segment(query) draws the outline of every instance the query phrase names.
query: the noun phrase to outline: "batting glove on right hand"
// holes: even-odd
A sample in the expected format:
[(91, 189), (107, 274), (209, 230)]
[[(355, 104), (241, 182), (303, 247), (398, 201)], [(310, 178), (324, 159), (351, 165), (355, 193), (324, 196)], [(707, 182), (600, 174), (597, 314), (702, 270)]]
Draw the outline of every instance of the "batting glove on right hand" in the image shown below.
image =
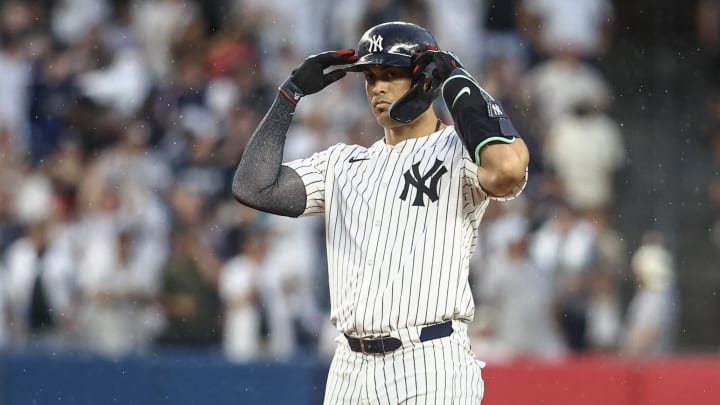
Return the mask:
[(423, 72), (423, 70), (432, 70), (433, 77), (442, 82), (442, 92), (443, 98), (453, 118), (453, 122), (456, 130), (474, 162), (480, 166), (480, 152), (483, 147), (492, 142), (512, 143), (514, 139), (520, 136), (505, 113), (499, 102), (492, 98), (462, 66), (456, 56), (450, 52), (430, 50), (417, 55), (413, 63), (413, 72)]
[(442, 83), (450, 77), (455, 69), (461, 69), (463, 68), (457, 56), (451, 52), (445, 51), (428, 50), (417, 55), (412, 62), (412, 66), (413, 74), (420, 72), (427, 68), (430, 64), (434, 64), (435, 67), (432, 73), (434, 77)]
[(433, 50), (417, 52), (412, 59), (411, 66), (413, 79), (411, 89), (392, 105), (389, 111), (390, 117), (399, 122), (406, 123), (413, 121), (430, 107), (437, 96), (443, 83), (450, 77), (454, 70), (462, 67), (455, 55), (449, 52)]
[(342, 69), (338, 69), (325, 73), (325, 69), (331, 66), (349, 64), (355, 62), (358, 58), (355, 54), (355, 49), (330, 51), (311, 56), (305, 59), (303, 63), (292, 72), (290, 76), (279, 88), (280, 92), (294, 104), (297, 104), (301, 97), (318, 92), (332, 83), (340, 79), (346, 75), (346, 71)]

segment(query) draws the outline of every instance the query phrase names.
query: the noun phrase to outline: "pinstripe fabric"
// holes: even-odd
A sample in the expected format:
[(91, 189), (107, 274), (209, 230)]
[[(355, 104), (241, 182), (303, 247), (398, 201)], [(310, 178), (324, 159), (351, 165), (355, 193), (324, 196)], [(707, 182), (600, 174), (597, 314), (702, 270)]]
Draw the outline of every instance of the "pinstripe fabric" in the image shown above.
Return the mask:
[(340, 337), (330, 370), (326, 390), (324, 405), (390, 404), (479, 405), (484, 393), (484, 387), (481, 374), (482, 363), (478, 362), (471, 351), (465, 329), (461, 327), (451, 337), (407, 346), (386, 355), (366, 355), (350, 351), (346, 341)]
[[(489, 200), (478, 184), (477, 169), (451, 125), (428, 136), (407, 140), (391, 147), (380, 140), (368, 148), (355, 145), (337, 144), (308, 158), (285, 163), (300, 175), (306, 187), (307, 201), (304, 215), (324, 214), (331, 304), (331, 321), (339, 332), (355, 336), (393, 335), (403, 339), (403, 348), (386, 356), (372, 356), (355, 353), (346, 348), (342, 337), (332, 364), (326, 394), (326, 404), (389, 403), (415, 403), (430, 398), (427, 403), (478, 404), (482, 395), (482, 381), (476, 360), (470, 351), (465, 327), (453, 334), (451, 339), (444, 338), (407, 349), (405, 343), (413, 339), (410, 332), (420, 326), (451, 320), (461, 326), (472, 320), (474, 305), (468, 279), (469, 261), (475, 247), (479, 225)], [(377, 403), (373, 398), (386, 398)]]
[[(300, 175), (306, 185), (307, 203), (304, 215), (325, 214), (331, 304), (331, 320), (340, 332), (359, 336), (383, 334), (393, 330), (451, 319), (471, 320), (474, 306), (468, 283), (469, 260), (476, 242), (478, 225), (489, 200), (477, 184), (476, 167), (470, 159), (453, 127), (450, 126), (429, 136), (407, 140), (395, 146), (386, 145), (382, 139), (367, 149), (356, 145), (337, 144), (308, 158), (286, 163)], [(399, 197), (406, 186), (406, 174), (417, 163), (418, 173), (425, 174), (432, 168), (437, 159), (447, 171), (437, 180), (438, 198), (434, 202), (426, 195), (422, 195), (423, 206), (412, 206), (419, 190), (410, 184), (405, 201)]]

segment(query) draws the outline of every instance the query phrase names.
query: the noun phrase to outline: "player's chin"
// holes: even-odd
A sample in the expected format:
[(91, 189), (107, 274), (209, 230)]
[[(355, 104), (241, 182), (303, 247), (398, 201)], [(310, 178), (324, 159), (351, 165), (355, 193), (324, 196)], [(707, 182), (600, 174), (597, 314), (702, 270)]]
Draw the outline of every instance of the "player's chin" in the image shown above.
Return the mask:
[(374, 109), (373, 113), (374, 113), (377, 122), (384, 128), (389, 128), (397, 126), (399, 123), (390, 117), (387, 109)]

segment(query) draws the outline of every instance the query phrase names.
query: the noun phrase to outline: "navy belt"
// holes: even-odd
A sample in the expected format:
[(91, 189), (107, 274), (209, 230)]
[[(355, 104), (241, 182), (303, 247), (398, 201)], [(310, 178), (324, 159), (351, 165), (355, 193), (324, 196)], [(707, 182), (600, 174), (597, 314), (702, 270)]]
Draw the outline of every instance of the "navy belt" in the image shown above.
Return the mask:
[[(385, 354), (396, 350), (403, 345), (400, 339), (393, 337), (365, 338), (357, 338), (344, 334), (352, 351), (367, 354)], [(420, 341), (423, 342), (450, 336), (453, 332), (452, 325), (452, 321), (445, 322), (421, 328)]]

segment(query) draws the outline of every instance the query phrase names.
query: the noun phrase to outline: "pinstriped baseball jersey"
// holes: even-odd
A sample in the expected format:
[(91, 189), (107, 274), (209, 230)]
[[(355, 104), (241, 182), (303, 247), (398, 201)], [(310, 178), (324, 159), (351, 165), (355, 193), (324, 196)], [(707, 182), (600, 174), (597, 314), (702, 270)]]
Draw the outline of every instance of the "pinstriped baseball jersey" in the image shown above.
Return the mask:
[(474, 305), (468, 281), (469, 261), (475, 246), (479, 224), (489, 200), (478, 184), (477, 167), (471, 160), (452, 125), (427, 136), (410, 139), (391, 146), (380, 140), (368, 148), (356, 145), (337, 144), (308, 158), (285, 163), (300, 175), (306, 187), (307, 201), (303, 215), (324, 214), (331, 303), (331, 321), (340, 332), (358, 336), (379, 335), (407, 327), (423, 325), (450, 319), (471, 321)]

